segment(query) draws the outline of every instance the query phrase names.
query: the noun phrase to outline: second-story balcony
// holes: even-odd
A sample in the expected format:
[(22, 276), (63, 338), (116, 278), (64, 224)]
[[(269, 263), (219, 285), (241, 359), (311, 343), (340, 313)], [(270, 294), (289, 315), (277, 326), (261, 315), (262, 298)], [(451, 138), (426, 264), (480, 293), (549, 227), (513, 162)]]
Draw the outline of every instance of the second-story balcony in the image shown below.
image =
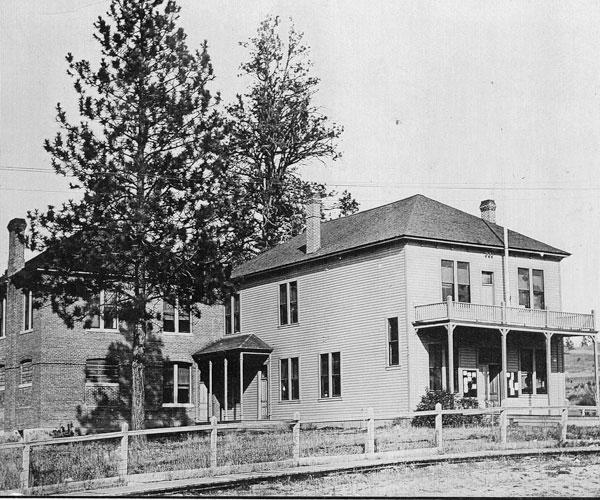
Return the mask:
[(593, 334), (597, 332), (596, 328), (595, 313), (587, 314), (523, 308), (466, 303), (460, 302), (449, 301), (416, 306), (414, 319), (413, 323), (415, 327), (453, 322), (464, 324), (472, 324), (483, 327), (500, 327), (512, 329), (539, 330), (577, 334)]

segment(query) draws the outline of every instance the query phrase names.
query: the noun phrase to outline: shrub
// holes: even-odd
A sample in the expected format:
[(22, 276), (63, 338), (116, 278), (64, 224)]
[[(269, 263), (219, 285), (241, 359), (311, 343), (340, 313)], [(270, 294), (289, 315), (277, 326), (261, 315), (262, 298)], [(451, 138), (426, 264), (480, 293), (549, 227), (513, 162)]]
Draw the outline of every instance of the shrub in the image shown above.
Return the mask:
[[(446, 390), (436, 391), (427, 390), (424, 396), (422, 396), (421, 401), (417, 406), (416, 411), (429, 411), (434, 410), (437, 403), (441, 404), (443, 409), (474, 409), (479, 408), (478, 400), (473, 398), (459, 398), (454, 394)], [(443, 415), (442, 420), (444, 425), (455, 427), (467, 425), (476, 425), (481, 424), (483, 415), (467, 415), (457, 414), (455, 415)], [(418, 416), (413, 418), (412, 425), (420, 427), (435, 427), (435, 416)]]

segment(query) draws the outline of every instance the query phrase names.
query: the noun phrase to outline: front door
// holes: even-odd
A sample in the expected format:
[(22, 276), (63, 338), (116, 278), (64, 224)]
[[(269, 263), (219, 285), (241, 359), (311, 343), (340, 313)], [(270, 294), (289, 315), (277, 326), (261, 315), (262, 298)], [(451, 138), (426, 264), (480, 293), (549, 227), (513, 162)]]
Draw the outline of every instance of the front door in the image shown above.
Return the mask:
[(500, 401), (500, 365), (495, 363), (489, 363), (479, 367), (482, 374), (483, 382), (483, 387), (485, 391), (485, 400), (493, 405), (498, 405)]
[(260, 371), (259, 390), (259, 399), (260, 403), (259, 418), (262, 419), (269, 419), (268, 396), (268, 388), (267, 367), (263, 366)]

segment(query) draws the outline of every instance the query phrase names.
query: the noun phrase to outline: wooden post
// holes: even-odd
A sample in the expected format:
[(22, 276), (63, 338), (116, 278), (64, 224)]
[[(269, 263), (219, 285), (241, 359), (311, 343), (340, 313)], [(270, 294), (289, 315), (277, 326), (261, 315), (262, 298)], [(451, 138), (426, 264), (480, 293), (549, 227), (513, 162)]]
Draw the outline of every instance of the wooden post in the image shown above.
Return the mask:
[(120, 450), (120, 459), (118, 467), (118, 476), (120, 480), (125, 480), (128, 473), (128, 430), (129, 426), (127, 422), (123, 422), (121, 426), (121, 431), (123, 435), (121, 439)]
[(501, 323), (503, 324), (507, 324), (507, 314), (506, 305), (504, 301), (502, 301), (501, 304)]
[(595, 394), (596, 412), (596, 416), (600, 419), (600, 375), (598, 363), (598, 340), (597, 335), (593, 335), (594, 359), (594, 363), (595, 385)]
[(501, 443), (505, 448), (507, 444), (507, 433), (508, 421), (507, 412), (506, 408), (502, 408), (500, 412), (500, 431)]
[(546, 342), (546, 368), (547, 374), (546, 387), (548, 403), (548, 406), (551, 406), (550, 380), (551, 376), (551, 344), (552, 332), (545, 332)]
[(228, 420), (228, 362), (227, 358), (224, 358), (224, 413), (223, 420)]
[(367, 431), (365, 447), (365, 452), (367, 455), (371, 455), (375, 453), (375, 436), (374, 413), (374, 409), (370, 406), (367, 411)]
[(562, 443), (566, 442), (567, 436), (568, 414), (568, 406), (566, 406), (562, 408), (561, 412), (561, 428), (560, 443)]
[(217, 467), (217, 420), (216, 416), (212, 416), (210, 420), (211, 425), (210, 446), (210, 467), (214, 469)]
[(453, 305), (452, 296), (448, 295), (446, 301), (447, 309), (447, 313), (448, 319), (452, 319), (453, 313)]
[(442, 407), (441, 403), (436, 403), (435, 409), (438, 413), (435, 418), (436, 443), (437, 448), (440, 450), (443, 448), (442, 422)]
[(240, 407), (240, 411), (239, 420), (243, 420), (243, 380), (244, 364), (243, 359), (244, 361), (244, 353), (240, 351), (239, 366), (239, 387)]
[(501, 338), (501, 361), (502, 365), (501, 388), (502, 393), (501, 396), (501, 405), (505, 405), (508, 396), (507, 381), (508, 376), (507, 365), (507, 337), (509, 330), (505, 328), (500, 328)]
[(294, 419), (295, 423), (294, 423), (292, 431), (293, 439), (293, 458), (294, 462), (298, 463), (300, 456), (300, 413), (295, 411), (294, 415)]
[(209, 391), (208, 398), (208, 414), (209, 420), (213, 415), (214, 411), (213, 404), (213, 365), (212, 361), (208, 361), (209, 369), (209, 388), (208, 393)]
[(27, 492), (29, 488), (30, 466), (30, 457), (31, 447), (28, 443), (29, 439), (29, 435), (24, 431), (23, 439), (22, 464), (22, 469), (20, 477), (20, 488), (23, 493)]
[(453, 332), (455, 328), (455, 324), (449, 323), (446, 327), (448, 335), (448, 387), (450, 393), (454, 394), (455, 390), (454, 385), (454, 353)]

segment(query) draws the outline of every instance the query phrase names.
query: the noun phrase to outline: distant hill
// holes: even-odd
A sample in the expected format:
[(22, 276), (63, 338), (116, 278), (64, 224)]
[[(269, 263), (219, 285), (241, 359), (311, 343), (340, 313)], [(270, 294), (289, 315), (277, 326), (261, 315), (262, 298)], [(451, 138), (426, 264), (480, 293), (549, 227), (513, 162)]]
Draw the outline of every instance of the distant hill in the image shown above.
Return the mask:
[(594, 405), (595, 383), (593, 352), (593, 346), (582, 346), (567, 350), (565, 349), (566, 396), (572, 405)]

